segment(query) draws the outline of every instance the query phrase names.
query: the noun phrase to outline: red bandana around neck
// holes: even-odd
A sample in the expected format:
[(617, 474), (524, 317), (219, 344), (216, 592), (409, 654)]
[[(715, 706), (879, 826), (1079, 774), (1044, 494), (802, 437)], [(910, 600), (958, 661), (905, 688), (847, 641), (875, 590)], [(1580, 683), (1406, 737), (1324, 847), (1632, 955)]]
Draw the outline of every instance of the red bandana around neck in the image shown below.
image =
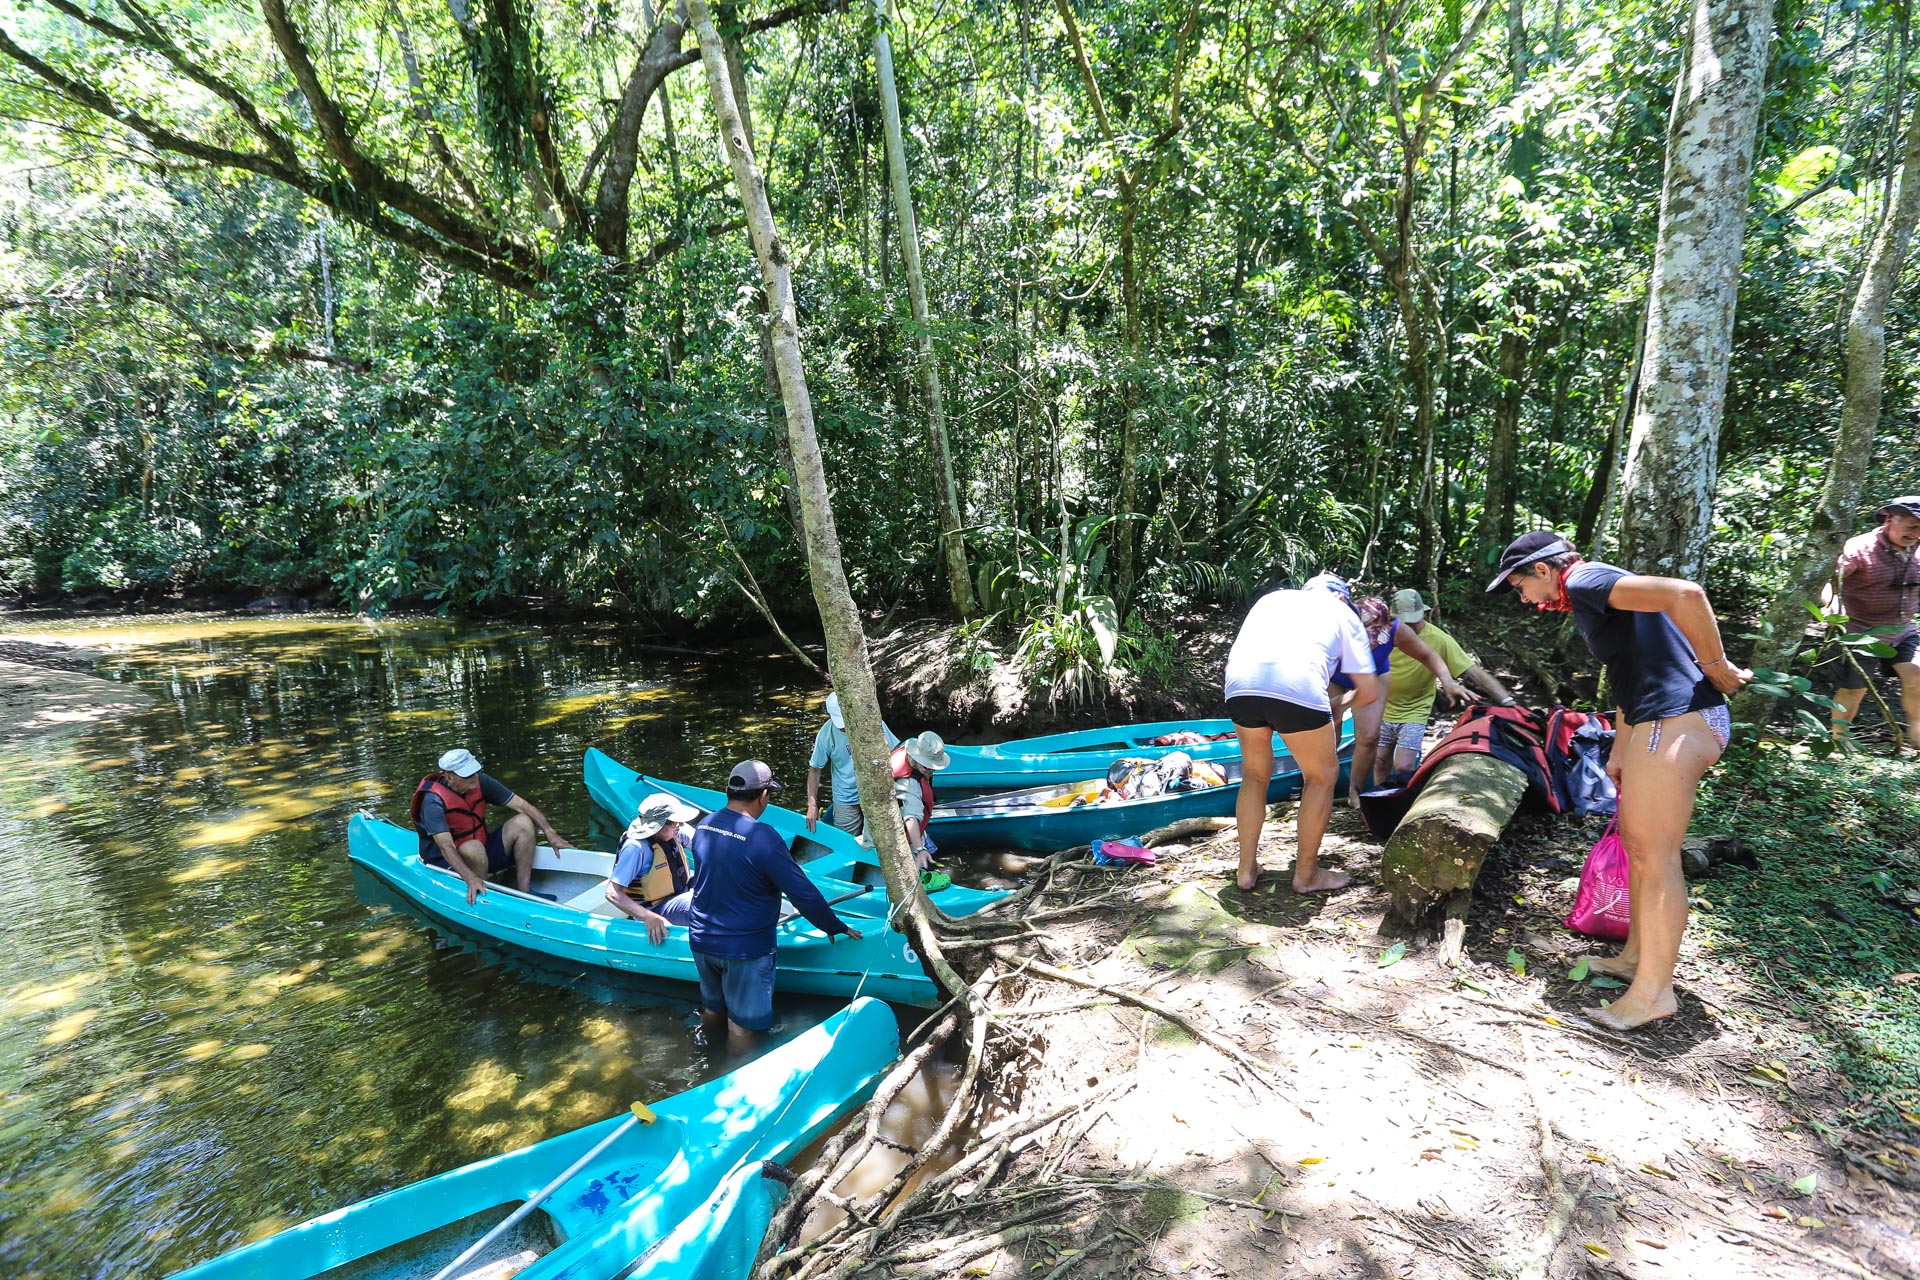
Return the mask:
[(1557, 589), (1557, 597), (1553, 600), (1540, 603), (1536, 606), (1540, 611), (1551, 612), (1572, 613), (1573, 606), (1566, 587), (1567, 576), (1585, 560), (1577, 556), (1573, 563), (1568, 565), (1561, 573)]

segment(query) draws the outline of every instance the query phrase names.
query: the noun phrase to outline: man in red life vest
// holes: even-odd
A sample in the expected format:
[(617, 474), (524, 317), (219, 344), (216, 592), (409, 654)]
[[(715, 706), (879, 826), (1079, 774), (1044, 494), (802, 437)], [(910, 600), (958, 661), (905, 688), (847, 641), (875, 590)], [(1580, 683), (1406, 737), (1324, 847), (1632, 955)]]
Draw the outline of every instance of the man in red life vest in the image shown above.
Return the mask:
[(944, 872), (933, 870), (931, 865), (934, 848), (925, 831), (936, 803), (932, 783), (933, 774), (948, 767), (952, 761), (940, 736), (932, 731), (926, 731), (902, 744), (892, 752), (891, 761), (896, 800), (899, 804), (910, 850), (914, 853), (923, 888), (934, 893), (951, 885), (951, 877)]
[[(513, 867), (517, 890), (530, 892), (536, 826), (555, 850), (574, 847), (555, 831), (538, 808), (483, 772), (480, 762), (466, 749), (456, 748), (439, 757), (439, 771), (425, 776), (416, 789), (411, 806), (423, 861), (432, 866), (449, 867), (465, 882), (469, 906), (485, 891), (486, 879)], [(515, 812), (501, 827), (488, 831), (486, 813), (489, 804), (505, 806)]]

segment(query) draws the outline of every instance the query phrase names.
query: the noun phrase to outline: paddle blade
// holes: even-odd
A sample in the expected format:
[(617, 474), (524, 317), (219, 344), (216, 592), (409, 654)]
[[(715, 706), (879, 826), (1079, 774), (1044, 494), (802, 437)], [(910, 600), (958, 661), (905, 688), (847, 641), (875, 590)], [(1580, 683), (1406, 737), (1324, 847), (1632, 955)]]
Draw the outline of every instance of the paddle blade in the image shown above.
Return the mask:
[(650, 1125), (654, 1123), (656, 1119), (655, 1113), (643, 1103), (636, 1101), (631, 1106), (632, 1114), (639, 1122)]

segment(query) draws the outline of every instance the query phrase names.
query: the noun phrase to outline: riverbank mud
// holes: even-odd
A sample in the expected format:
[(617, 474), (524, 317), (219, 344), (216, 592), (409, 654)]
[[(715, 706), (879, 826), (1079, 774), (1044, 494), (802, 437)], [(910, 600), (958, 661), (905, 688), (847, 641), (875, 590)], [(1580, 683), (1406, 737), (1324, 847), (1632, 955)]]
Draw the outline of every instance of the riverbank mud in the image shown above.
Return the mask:
[(0, 641), (0, 744), (79, 730), (148, 709), (153, 699), (140, 688), (91, 674), (94, 654), (88, 650), (18, 641)]

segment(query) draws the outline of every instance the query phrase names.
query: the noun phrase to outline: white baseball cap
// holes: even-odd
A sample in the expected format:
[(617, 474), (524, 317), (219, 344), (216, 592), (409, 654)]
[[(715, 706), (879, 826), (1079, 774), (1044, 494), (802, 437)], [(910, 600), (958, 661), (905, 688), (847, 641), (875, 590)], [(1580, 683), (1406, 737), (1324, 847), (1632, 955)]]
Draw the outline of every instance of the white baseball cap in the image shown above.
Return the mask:
[(471, 777), (483, 771), (481, 763), (466, 748), (456, 748), (446, 752), (439, 757), (438, 766), (441, 771), (463, 778)]
[(825, 702), (825, 709), (829, 719), (836, 729), (845, 730), (845, 721), (843, 712), (836, 692), (830, 692), (827, 696)]

